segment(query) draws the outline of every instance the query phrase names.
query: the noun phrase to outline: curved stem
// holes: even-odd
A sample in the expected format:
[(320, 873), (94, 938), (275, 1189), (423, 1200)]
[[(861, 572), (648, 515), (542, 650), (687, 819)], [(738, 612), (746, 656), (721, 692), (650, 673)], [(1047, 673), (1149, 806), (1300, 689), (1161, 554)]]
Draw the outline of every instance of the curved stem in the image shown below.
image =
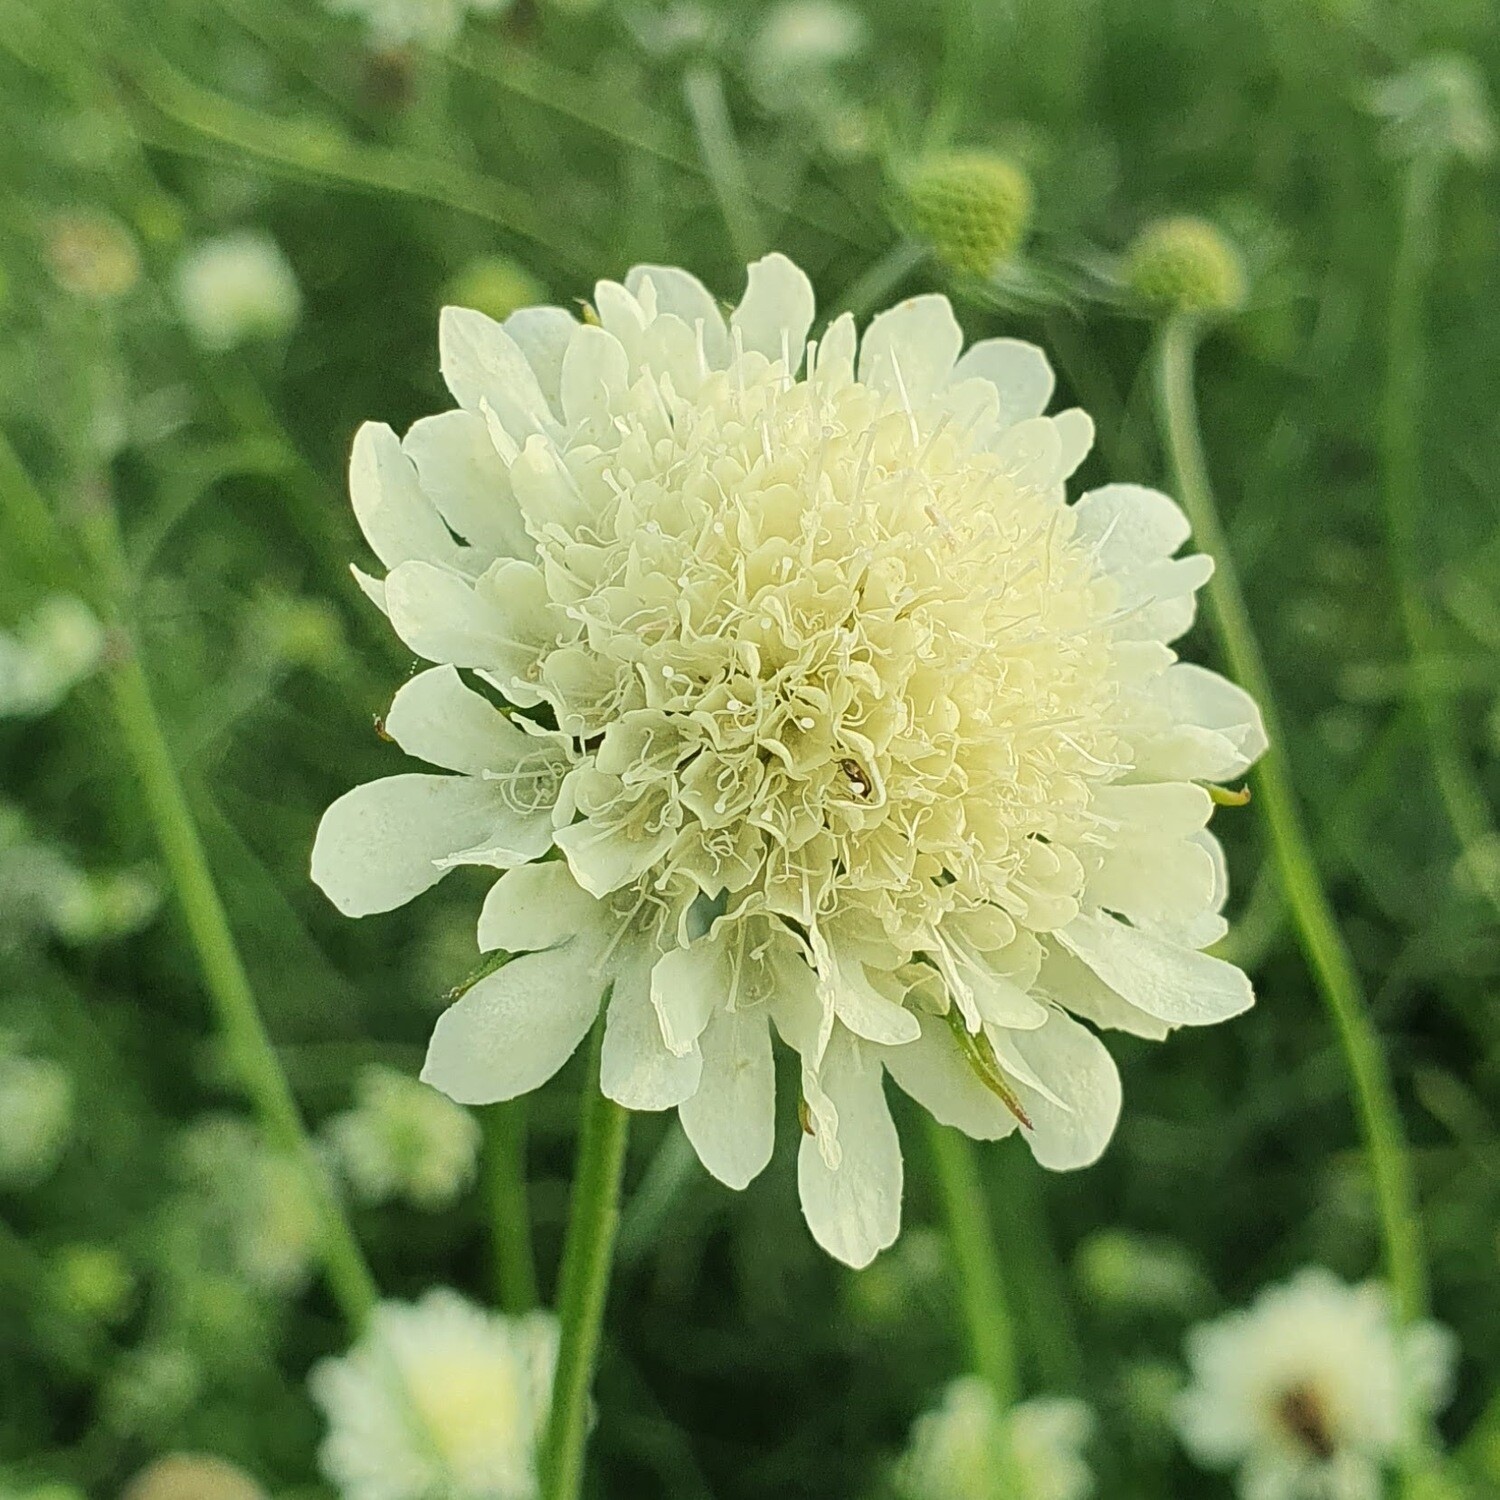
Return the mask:
[[(1419, 581), (1423, 574), (1418, 544), (1421, 467), (1419, 421), (1424, 391), (1423, 309), (1435, 255), (1437, 209), (1445, 162), (1433, 154), (1424, 154), (1411, 161), (1404, 180), (1387, 329), (1387, 370), (1381, 422), (1382, 477), (1390, 551), (1408, 652), (1414, 665), (1441, 657), (1442, 647), (1436, 620)], [(1453, 700), (1436, 673), (1413, 669), (1408, 678), (1428, 742), (1438, 790), (1450, 824), (1464, 854), (1470, 878), (1496, 911), (1500, 913), (1500, 862), (1492, 852), (1493, 826), (1486, 799), (1464, 757), (1461, 726)]]
[(1177, 489), (1202, 549), (1214, 558), (1216, 571), (1206, 590), (1213, 623), (1232, 674), (1260, 705), (1271, 744), (1253, 772), (1256, 792), (1289, 908), (1307, 961), (1331, 1018), (1345, 1062), (1373, 1174), (1387, 1271), (1401, 1316), (1409, 1321), (1424, 1314), (1427, 1297), (1426, 1267), (1414, 1187), (1403, 1127), (1382, 1047), (1369, 1015), (1360, 981), (1321, 880), (1291, 778), (1283, 736), (1269, 678), (1210, 487), (1197, 424), (1193, 372), (1198, 327), (1180, 317), (1164, 326), (1155, 350), (1160, 419)]
[(486, 1111), (485, 1124), (488, 1203), (492, 1232), (492, 1272), (496, 1301), (504, 1312), (514, 1315), (530, 1311), (538, 1302), (536, 1275), (531, 1236), (526, 1172), (527, 1114), (525, 1097), (492, 1106)]
[(604, 1095), (599, 1087), (599, 1061), (604, 1025), (602, 1017), (595, 1029), (582, 1104), (580, 1136), (569, 1224), (557, 1297), (560, 1343), (551, 1409), (543, 1445), (543, 1500), (576, 1500), (582, 1487), (591, 1387), (599, 1344), (619, 1215), (619, 1201), (629, 1123), (629, 1113)]
[(1008, 1409), (1020, 1395), (1017, 1350), (994, 1236), (989, 1205), (981, 1182), (972, 1145), (964, 1135), (924, 1114), (924, 1123), (953, 1253), (958, 1267), (964, 1315), (974, 1370), (990, 1384), (1000, 1409)]
[[(379, 1295), (370, 1270), (311, 1143), (293, 1095), (265, 1029), (206, 856), (201, 837), (158, 716), (136, 642), (123, 620), (116, 619), (106, 675), (122, 742), (138, 776), (148, 813), (234, 1067), (271, 1144), (299, 1164), (320, 1220), (322, 1258), (331, 1289), (355, 1334), (362, 1329)], [(83, 518), (80, 531), (107, 606), (118, 598), (123, 576), (123, 560), (113, 512), (105, 499)]]

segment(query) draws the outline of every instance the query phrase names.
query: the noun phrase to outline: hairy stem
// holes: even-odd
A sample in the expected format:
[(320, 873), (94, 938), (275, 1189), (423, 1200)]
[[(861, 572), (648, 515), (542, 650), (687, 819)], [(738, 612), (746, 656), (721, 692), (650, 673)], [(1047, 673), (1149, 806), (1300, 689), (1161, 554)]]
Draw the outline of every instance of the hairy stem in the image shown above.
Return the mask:
[(527, 1106), (524, 1098), (490, 1106), (485, 1115), (486, 1167), (489, 1212), (492, 1234), (492, 1276), (496, 1301), (503, 1311), (513, 1315), (527, 1312), (537, 1305), (538, 1299), (527, 1187)]
[(1260, 705), (1271, 744), (1253, 772), (1256, 793), (1287, 902), (1303, 951), (1332, 1021), (1345, 1062), (1373, 1175), (1387, 1271), (1401, 1315), (1408, 1320), (1421, 1317), (1427, 1302), (1426, 1264), (1409, 1154), (1389, 1072), (1354, 963), (1340, 931), (1318, 870), (1291, 777), (1281, 726), (1269, 678), (1208, 479), (1196, 414), (1193, 367), (1199, 329), (1193, 321), (1179, 317), (1165, 324), (1155, 350), (1159, 415), (1178, 493), (1203, 550), (1214, 558), (1216, 571), (1206, 590), (1212, 621), (1232, 674)]
[(602, 1017), (595, 1029), (581, 1107), (580, 1141), (557, 1302), (560, 1325), (560, 1344), (551, 1410), (543, 1445), (543, 1500), (577, 1500), (583, 1483), (591, 1388), (599, 1345), (619, 1216), (619, 1201), (628, 1132), (629, 1113), (604, 1095), (599, 1087), (599, 1061), (604, 1028)]
[(330, 1287), (354, 1333), (361, 1331), (378, 1297), (374, 1279), (313, 1146), (291, 1090), (261, 1018), (178, 771), (159, 718), (135, 638), (117, 608), (124, 582), (123, 556), (113, 510), (104, 498), (82, 517), (80, 532), (114, 631), (105, 672), (122, 743), (140, 782), (145, 804), (234, 1069), (256, 1111), (270, 1144), (299, 1165), (320, 1221), (321, 1254)]
[(1009, 1408), (1020, 1394), (1017, 1352), (992, 1225), (989, 1204), (981, 1182), (972, 1144), (959, 1132), (924, 1115), (924, 1122), (952, 1250), (958, 1269), (963, 1311), (974, 1369), (989, 1383), (1001, 1408)]

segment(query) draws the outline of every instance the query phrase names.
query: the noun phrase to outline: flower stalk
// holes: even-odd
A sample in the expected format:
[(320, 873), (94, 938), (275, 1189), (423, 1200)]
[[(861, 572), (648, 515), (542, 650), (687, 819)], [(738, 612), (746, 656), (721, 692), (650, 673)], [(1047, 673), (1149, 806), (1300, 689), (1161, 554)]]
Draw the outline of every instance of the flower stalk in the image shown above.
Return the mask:
[(592, 1382), (597, 1358), (619, 1218), (619, 1202), (629, 1124), (629, 1112), (604, 1095), (599, 1084), (604, 1025), (595, 1025), (581, 1107), (580, 1135), (570, 1218), (556, 1302), (560, 1326), (560, 1341), (551, 1412), (542, 1443), (543, 1500), (575, 1500), (582, 1490)]
[(1387, 1271), (1401, 1316), (1408, 1323), (1422, 1317), (1427, 1303), (1427, 1273), (1411, 1165), (1392, 1082), (1355, 966), (1340, 931), (1320, 875), (1293, 785), (1270, 680), (1208, 479), (1196, 415), (1194, 365), (1200, 323), (1181, 314), (1164, 322), (1155, 349), (1159, 418), (1177, 492), (1203, 550), (1216, 559), (1216, 571), (1206, 590), (1212, 621), (1227, 660), (1241, 685), (1260, 703), (1270, 744), (1252, 775), (1275, 862), (1303, 950), (1331, 1019), (1345, 1061), (1373, 1175)]
[(232, 1064), (271, 1144), (300, 1166), (320, 1221), (321, 1255), (330, 1288), (353, 1332), (361, 1332), (378, 1297), (373, 1276), (318, 1158), (259, 1012), (178, 771), (159, 718), (134, 636), (118, 609), (125, 567), (116, 519), (105, 496), (81, 518), (80, 531), (114, 630), (114, 648), (109, 654), (105, 675), (123, 745), (139, 779), (145, 806), (170, 877)]
[(1007, 1409), (1019, 1398), (1020, 1386), (1016, 1346), (990, 1214), (972, 1144), (960, 1132), (926, 1116), (924, 1122), (952, 1250), (958, 1269), (965, 1322), (974, 1370), (989, 1382), (1001, 1410)]
[(522, 1098), (490, 1106), (485, 1115), (486, 1171), (492, 1239), (492, 1275), (497, 1304), (506, 1314), (519, 1315), (532, 1310), (539, 1303), (530, 1224), (526, 1164), (528, 1129), (526, 1100)]
[[(1420, 583), (1423, 572), (1417, 542), (1421, 458), (1419, 424), (1424, 388), (1425, 347), (1422, 316), (1435, 256), (1438, 204), (1447, 156), (1420, 151), (1405, 168), (1387, 326), (1387, 369), (1381, 421), (1380, 445), (1389, 548), (1408, 653), (1413, 664), (1440, 658), (1443, 649), (1433, 612)], [(1408, 680), (1427, 740), (1438, 793), (1462, 852), (1470, 879), (1495, 910), (1500, 912), (1500, 863), (1492, 851), (1493, 831), (1486, 799), (1463, 755), (1461, 727), (1453, 698), (1436, 674), (1413, 669)]]

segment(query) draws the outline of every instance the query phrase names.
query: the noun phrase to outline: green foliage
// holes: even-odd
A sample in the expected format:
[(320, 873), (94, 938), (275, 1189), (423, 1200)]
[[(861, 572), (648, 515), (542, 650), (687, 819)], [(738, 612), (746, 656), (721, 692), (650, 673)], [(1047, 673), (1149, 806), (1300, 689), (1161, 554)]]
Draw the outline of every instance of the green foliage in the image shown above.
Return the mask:
[[(810, 270), (826, 310), (948, 289), (971, 339), (1003, 333), (1041, 342), (1100, 432), (1082, 482), (1164, 480), (1150, 424), (1146, 325), (1120, 315), (1117, 268), (1137, 225), (1186, 212), (1212, 218), (1244, 252), (1252, 295), (1203, 348), (1200, 379), (1208, 456), (1287, 728), (1287, 749), (1339, 919), (1370, 992), (1411, 1139), (1439, 1317), (1465, 1351), (1441, 1438), (1457, 1445), (1500, 1386), (1500, 930), (1494, 905), (1495, 826), (1453, 834), (1423, 729), (1424, 694), (1452, 705), (1459, 763), (1487, 811), (1500, 795), (1500, 551), (1496, 523), (1500, 186), (1478, 166), (1492, 133), (1482, 87), (1500, 68), (1500, 21), (1481, 0), (1224, 6), (1061, 0), (923, 7), (878, 0), (818, 88), (766, 77), (762, 5), (661, 13), (623, 1), (522, 4), (471, 19), (446, 52), (383, 48), (309, 0), (0, 0), (0, 621), (8, 651), (70, 596), (109, 616), (78, 537), (108, 502), (124, 526), (126, 607), (241, 953), (286, 1074), (314, 1127), (350, 1108), (360, 1074), (377, 1063), (412, 1075), (443, 997), (474, 971), (475, 883), (462, 871), (408, 910), (348, 923), (309, 884), (306, 860), (320, 810), (352, 784), (401, 768), (373, 727), (408, 662), (346, 572), (365, 553), (341, 490), (351, 432), (367, 416), (399, 427), (440, 406), (435, 320), (444, 300), (575, 302), (637, 260), (686, 265), (727, 298), (741, 289), (745, 248), (783, 248)], [(257, 1145), (178, 912), (105, 693), (93, 653), (69, 653), (26, 707), (0, 719), (0, 1068), (69, 1081), (68, 1127), (26, 1171), (0, 1181), (0, 1494), (114, 1496), (154, 1456), (190, 1450), (233, 1460), (273, 1495), (316, 1497), (318, 1421), (302, 1383), (312, 1361), (348, 1343), (335, 1303), (303, 1263), (309, 1218)], [(1251, 808), (1220, 812), (1234, 882), (1232, 955), (1254, 973), (1261, 1003), (1247, 1018), (1158, 1047), (1118, 1041), (1127, 1111), (1101, 1165), (1067, 1178), (1038, 1173), (1015, 1140), (984, 1151), (1028, 1394), (1081, 1394), (1101, 1413), (1092, 1459), (1111, 1500), (1229, 1494), (1185, 1463), (1168, 1425), (1184, 1328), (1309, 1261), (1361, 1278), (1378, 1268), (1377, 1223), (1335, 1043), (1297, 949)], [(913, 1127), (904, 1240), (857, 1279), (816, 1253), (796, 1214), (791, 1080), (776, 1162), (740, 1196), (706, 1179), (666, 1120), (637, 1120), (591, 1451), (599, 1495), (858, 1497), (879, 1494), (913, 1419), (964, 1366), (959, 1301)], [(1401, 631), (1380, 511), (1380, 371), (1403, 162), (1435, 136), (1452, 164), (1427, 315), (1417, 555), (1436, 644), (1413, 660)], [(269, 233), (296, 273), (303, 317), (287, 335), (210, 352), (185, 327), (173, 293), (182, 257), (203, 241), (247, 228)], [(437, 1283), (489, 1296), (485, 1193), (428, 1212), (394, 1200), (353, 1214), (383, 1292), (408, 1298)], [(963, 217), (959, 252), (932, 257), (890, 201), (903, 164), (970, 149), (1002, 154), (1033, 190), (1003, 234)], [(530, 1103), (530, 1198), (544, 1295), (555, 1283), (573, 1149), (577, 1065)], [(944, 249), (952, 193), (913, 222)], [(255, 1193), (274, 1202), (247, 1243), (241, 1220)]]

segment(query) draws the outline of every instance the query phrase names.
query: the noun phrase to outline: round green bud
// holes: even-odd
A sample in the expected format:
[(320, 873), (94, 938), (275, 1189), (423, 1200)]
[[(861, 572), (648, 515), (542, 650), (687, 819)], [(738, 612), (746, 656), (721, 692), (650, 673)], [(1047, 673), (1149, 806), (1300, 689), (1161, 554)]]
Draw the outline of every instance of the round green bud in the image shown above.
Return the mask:
[(941, 260), (956, 273), (979, 277), (987, 276), (1017, 251), (1030, 227), (1034, 199), (1031, 183), (1023, 171), (1010, 160), (992, 153), (974, 151), (937, 154), (919, 161), (907, 173), (904, 184), (907, 211), (913, 231), (932, 245)]
[(72, 1244), (61, 1248), (56, 1254), (53, 1271), (55, 1285), (61, 1299), (71, 1308), (105, 1323), (115, 1323), (128, 1311), (136, 1286), (135, 1276), (125, 1259), (114, 1248), (93, 1244)]
[(500, 322), (519, 309), (541, 303), (545, 295), (542, 286), (525, 268), (503, 255), (479, 257), (461, 269), (448, 283), (443, 297), (449, 304), (477, 310)]
[(1157, 221), (1144, 227), (1126, 253), (1124, 282), (1144, 306), (1161, 313), (1208, 313), (1232, 311), (1243, 303), (1246, 290), (1244, 269), (1237, 250), (1217, 228), (1202, 219), (1184, 216)]
[(86, 301), (105, 302), (122, 297), (134, 288), (141, 276), (141, 262), (135, 239), (125, 225), (106, 212), (82, 210), (56, 215), (47, 226), (46, 255), (54, 279), (65, 291)]

